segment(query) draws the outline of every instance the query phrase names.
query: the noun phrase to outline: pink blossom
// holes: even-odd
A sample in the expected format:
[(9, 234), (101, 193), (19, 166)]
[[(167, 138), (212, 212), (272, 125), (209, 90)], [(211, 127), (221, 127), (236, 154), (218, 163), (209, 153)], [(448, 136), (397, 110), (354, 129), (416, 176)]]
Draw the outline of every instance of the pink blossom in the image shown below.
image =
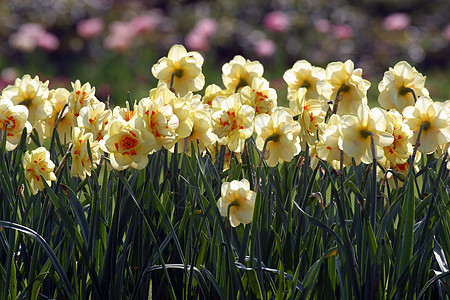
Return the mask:
[(210, 18), (204, 18), (197, 22), (197, 23), (194, 29), (195, 29), (197, 33), (202, 35), (206, 37), (210, 37), (216, 33), (218, 27), (217, 23), (214, 19)]
[(209, 40), (208, 40), (207, 36), (201, 33), (198, 33), (196, 29), (195, 28), (189, 32), (185, 39), (185, 42), (188, 49), (198, 51), (205, 52), (209, 50), (210, 46)]
[(13, 84), (16, 78), (20, 76), (19, 75), (15, 69), (11, 68), (6, 68), (2, 70), (0, 74), (0, 80), (8, 84)]
[(395, 13), (390, 15), (384, 19), (383, 26), (386, 30), (391, 31), (400, 31), (404, 29), (410, 25), (410, 16), (405, 13)]
[(276, 47), (275, 43), (272, 40), (268, 39), (263, 39), (259, 41), (254, 45), (254, 50), (255, 52), (258, 56), (263, 58), (270, 57), (274, 55), (276, 51)]
[(156, 17), (151, 14), (145, 14), (138, 16), (133, 19), (129, 22), (130, 29), (134, 31), (135, 34), (138, 34), (142, 32), (150, 32), (155, 30), (157, 25), (155, 18)]
[(265, 16), (263, 22), (266, 29), (273, 32), (284, 32), (288, 30), (290, 26), (290, 21), (288, 15), (283, 12), (279, 11), (275, 11), (270, 13)]
[(331, 29), (333, 34), (336, 38), (344, 40), (349, 39), (353, 37), (353, 29), (349, 25), (341, 24), (335, 24)]
[(130, 29), (129, 23), (125, 22), (115, 21), (109, 27), (109, 31), (110, 31), (109, 35), (105, 38), (104, 43), (105, 47), (112, 50), (116, 50), (120, 52), (125, 51), (130, 47), (132, 40), (134, 36), (134, 31)]
[(76, 28), (77, 32), (80, 36), (81, 37), (87, 39), (92, 38), (99, 35), (103, 30), (104, 28), (104, 21), (100, 18), (93, 18), (89, 19), (83, 20), (78, 23)]
[(316, 31), (323, 34), (326, 33), (328, 33), (330, 30), (330, 22), (326, 19), (319, 19), (314, 21), (314, 26)]
[(41, 37), (37, 39), (37, 45), (45, 50), (49, 51), (53, 51), (59, 48), (59, 40), (54, 34), (47, 32), (46, 32), (40, 36)]
[(450, 24), (448, 25), (444, 28), (443, 34), (444, 36), (447, 40), (448, 41), (450, 41)]

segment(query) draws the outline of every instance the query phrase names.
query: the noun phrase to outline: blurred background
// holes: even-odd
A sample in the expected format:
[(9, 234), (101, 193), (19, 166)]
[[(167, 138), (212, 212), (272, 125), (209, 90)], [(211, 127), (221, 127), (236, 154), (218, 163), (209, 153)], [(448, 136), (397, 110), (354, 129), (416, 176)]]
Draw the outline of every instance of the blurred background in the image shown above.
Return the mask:
[(238, 53), (251, 60), (259, 60), (265, 67), (264, 75), (279, 92), (280, 97), (285, 97), (286, 86), (281, 76), (298, 60), (305, 59), (318, 66), (325, 67), (329, 62), (350, 59), (363, 70), (363, 77), (372, 82), (369, 92), (369, 103), (376, 105), (378, 83), (387, 69), (399, 61), (406, 60), (428, 78), (426, 84), (432, 99), (442, 101), (450, 98), (450, 2), (422, 0), (334, 0), (279, 0), (275, 1), (255, 0), (199, 1), (154, 0), (144, 1), (116, 0), (2, 0), (0, 6), (0, 89), (13, 83), (15, 78), (27, 73), (50, 81), (50, 88), (63, 87), (71, 89), (70, 82), (80, 78), (82, 83), (88, 81), (96, 87), (98, 98), (104, 100), (110, 95), (112, 104), (123, 106), (128, 90), (135, 100), (148, 95), (148, 91), (158, 83), (151, 73), (151, 67), (161, 57), (166, 56), (169, 48), (176, 43), (184, 44), (188, 50), (198, 51), (205, 57), (204, 70), (207, 85), (213, 83), (223, 86), (221, 78), (221, 67)]

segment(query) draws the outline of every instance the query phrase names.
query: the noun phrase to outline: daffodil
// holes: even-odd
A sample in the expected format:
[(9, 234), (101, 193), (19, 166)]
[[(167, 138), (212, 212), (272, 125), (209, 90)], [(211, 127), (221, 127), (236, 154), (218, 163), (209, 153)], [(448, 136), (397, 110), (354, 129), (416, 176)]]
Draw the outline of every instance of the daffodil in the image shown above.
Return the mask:
[(92, 132), (94, 140), (99, 141), (104, 137), (107, 131), (107, 127), (110, 121), (111, 113), (110, 109), (105, 109), (105, 105), (103, 102), (99, 102), (92, 105), (88, 105), (80, 109), (79, 114), (77, 118), (78, 127), (86, 130), (86, 132)]
[(183, 96), (190, 91), (192, 92), (201, 90), (204, 86), (205, 82), (205, 78), (202, 72), (203, 58), (199, 52), (187, 52), (184, 46), (180, 45), (174, 45), (169, 51), (168, 56), (160, 59), (152, 68), (152, 73), (154, 77), (158, 79), (160, 83), (165, 82), (169, 87), (173, 87), (178, 95)]
[(260, 62), (256, 61), (250, 61), (239, 55), (237, 55), (230, 62), (223, 65), (222, 70), (222, 79), (226, 89), (234, 93), (239, 92), (242, 87), (251, 85), (252, 82), (255, 77), (262, 77), (264, 72), (263, 66)]
[(51, 104), (48, 100), (49, 92), (48, 86), (49, 82), (47, 81), (44, 83), (40, 81), (38, 75), (33, 78), (28, 74), (16, 79), (14, 85), (7, 86), (2, 92), (2, 97), (11, 101), (15, 105), (23, 105), (29, 110), (28, 120), (34, 128), (39, 120), (44, 120), (50, 116), (52, 112), (52, 108)]
[(286, 71), (283, 76), (284, 81), (288, 84), (288, 95), (290, 95), (294, 92), (301, 88), (306, 88), (306, 93), (305, 98), (309, 99), (313, 98), (316, 99), (320, 96), (317, 90), (317, 83), (322, 80), (326, 78), (325, 70), (323, 68), (312, 66), (308, 61), (304, 60), (299, 60), (293, 65), (292, 69)]
[(342, 115), (354, 113), (362, 103), (367, 105), (367, 99), (366, 94), (370, 86), (370, 82), (362, 78), (362, 68), (354, 69), (354, 64), (351, 60), (347, 60), (345, 63), (339, 62), (333, 62), (327, 65), (326, 70), (326, 79), (319, 82), (317, 86), (319, 94), (327, 101), (333, 101), (332, 107), (336, 112), (337, 114)]
[(422, 126), (422, 130), (420, 138), (420, 145), (418, 149), (421, 153), (427, 154), (434, 153), (440, 145), (444, 145), (450, 141), (450, 117), (446, 109), (442, 103), (438, 102), (433, 102), (433, 100), (427, 97), (421, 96), (417, 101), (414, 106), (409, 106), (404, 109), (402, 114), (413, 133), (412, 142), (415, 143), (417, 139), (421, 126)]
[(413, 148), (410, 140), (413, 134), (408, 125), (403, 121), (403, 117), (397, 110), (391, 110), (386, 113), (387, 123), (387, 127), (386, 131), (392, 134), (394, 138), (393, 144), (384, 147), (384, 153), (386, 158), (391, 164), (396, 165), (404, 164), (412, 154)]
[(83, 106), (84, 107), (95, 104), (99, 102), (95, 95), (95, 87), (91, 87), (90, 83), (88, 82), (82, 85), (80, 81), (76, 80), (74, 84), (72, 81), (72, 89), (73, 89), (68, 98), (69, 111), (73, 114), (74, 118), (74, 126), (76, 123), (76, 119), (79, 115), (79, 112)]
[(294, 114), (294, 115), (298, 115), (298, 120), (300, 124), (302, 129), (300, 133), (301, 143), (304, 148), (307, 142), (310, 146), (314, 144), (317, 139), (317, 131), (318, 125), (324, 121), (326, 113), (323, 109), (324, 104), (322, 100), (316, 99), (306, 99), (306, 95), (307, 91), (305, 88), (300, 88), (296, 94), (297, 97), (292, 101), (289, 102), (289, 105)]
[(112, 119), (120, 118), (125, 121), (128, 122), (132, 119), (134, 119), (138, 117), (138, 106), (136, 101), (134, 102), (133, 109), (131, 109), (130, 104), (127, 100), (126, 102), (126, 106), (124, 107), (117, 106), (113, 108), (112, 115)]
[(371, 139), (374, 138), (375, 154), (375, 158), (378, 160), (382, 159), (384, 155), (383, 147), (389, 146), (395, 140), (391, 133), (386, 132), (387, 122), (385, 114), (381, 109), (377, 108), (370, 109), (366, 104), (361, 104), (357, 111), (357, 115), (347, 115), (342, 117), (339, 124), (339, 128), (340, 136), (338, 141), (339, 147), (342, 150), (350, 157), (357, 159), (359, 158), (363, 163), (368, 164), (373, 162), (371, 143)]
[[(86, 133), (84, 129), (80, 129), (79, 127), (74, 127), (72, 133), (72, 145), (71, 154), (72, 158), (71, 171), (71, 175), (75, 177), (79, 177), (83, 181), (87, 176), (91, 176), (91, 171), (96, 168), (100, 160), (101, 156), (101, 152), (99, 146), (99, 142), (93, 139), (93, 136), (91, 132)], [(89, 156), (88, 147), (88, 141), (89, 145), (92, 159), (92, 162)]]
[(425, 82), (426, 78), (413, 67), (404, 61), (401, 61), (384, 73), (384, 77), (378, 86), (379, 93), (378, 101), (381, 107), (385, 109), (395, 109), (401, 112), (405, 107), (415, 105), (414, 97), (412, 93), (413, 91), (417, 97), (420, 96), (429, 96), (429, 92), (425, 87)]
[(55, 165), (50, 159), (50, 152), (43, 147), (40, 147), (30, 152), (26, 151), (23, 158), (23, 166), (25, 170), (25, 176), (30, 186), (33, 195), (37, 194), (37, 192), (44, 189), (45, 187), (42, 181), (41, 175), (43, 178), (50, 187), (52, 181), (56, 181), (57, 178), (53, 172)]
[(250, 106), (241, 103), (240, 94), (236, 93), (227, 98), (223, 97), (218, 97), (213, 100), (213, 111), (212, 118), (214, 123), (213, 126), (214, 127), (213, 131), (217, 136), (219, 140), (219, 144), (227, 145), (230, 150), (234, 152), (242, 152), (244, 147), (245, 140), (251, 136), (253, 132), (253, 126), (252, 122), (255, 115), (254, 109)]
[(256, 115), (263, 113), (267, 114), (271, 113), (273, 108), (277, 106), (277, 94), (275, 89), (269, 87), (269, 83), (267, 80), (261, 77), (256, 77), (251, 81), (251, 86), (247, 86), (243, 87), (240, 91), (241, 96), (241, 100), (243, 104), (249, 105), (254, 108)]
[(246, 178), (239, 181), (237, 179), (230, 182), (223, 182), (221, 189), (221, 196), (217, 202), (217, 205), (221, 215), (229, 219), (231, 226), (236, 227), (241, 223), (246, 224), (250, 223), (252, 220), (256, 196), (255, 192), (250, 190), (250, 183)]
[(128, 122), (118, 119), (113, 120), (109, 128), (108, 134), (100, 142), (100, 146), (102, 150), (109, 153), (110, 162), (112, 167), (117, 170), (123, 170), (129, 167), (139, 170), (145, 168), (148, 162), (148, 155), (154, 147), (155, 140), (152, 134), (146, 130), (144, 120), (139, 117)]
[(272, 114), (273, 115), (261, 114), (255, 117), (254, 123), (255, 131), (257, 135), (256, 142), (258, 149), (262, 151), (266, 142), (266, 149), (268, 156), (266, 159), (268, 166), (273, 167), (285, 161), (291, 161), (293, 157), (299, 153), (301, 149), (300, 145), (299, 134), (301, 129), (299, 123), (293, 120), (292, 116), (282, 108), (275, 108)]
[(224, 90), (222, 88), (215, 84), (211, 84), (206, 87), (204, 95), (202, 99), (203, 103), (208, 104), (211, 108), (213, 99), (219, 96), (229, 97), (234, 91)]
[(27, 134), (31, 133), (32, 127), (29, 121), (27, 121), (28, 117), (28, 110), (25, 106), (21, 105), (15, 105), (9, 100), (4, 98), (0, 98), (0, 130), (2, 131), (2, 135), (0, 138), (3, 138), (3, 134), (6, 129), (6, 150), (11, 151), (15, 149), (19, 143), (22, 136), (22, 133), (25, 127), (27, 130)]

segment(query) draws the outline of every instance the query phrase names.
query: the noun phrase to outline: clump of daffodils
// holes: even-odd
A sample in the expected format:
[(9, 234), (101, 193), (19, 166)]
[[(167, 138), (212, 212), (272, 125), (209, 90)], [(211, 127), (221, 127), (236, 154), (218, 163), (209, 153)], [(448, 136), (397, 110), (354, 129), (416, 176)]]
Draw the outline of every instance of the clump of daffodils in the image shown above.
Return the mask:
[[(233, 158), (238, 163), (248, 158), (251, 152), (245, 150), (255, 144), (260, 153), (260, 162), (264, 161), (270, 168), (289, 161), (309, 150), (312, 166), (318, 166), (319, 160), (326, 161), (334, 169), (356, 164), (372, 164), (375, 160), (387, 171), (384, 177), (389, 179), (394, 172), (406, 174), (414, 147), (418, 148), (412, 168), (416, 168), (422, 154), (442, 155), (450, 150), (450, 100), (445, 103), (434, 102), (425, 86), (425, 77), (406, 62), (400, 62), (386, 72), (378, 87), (380, 108), (369, 108), (367, 94), (370, 83), (362, 77), (362, 69), (356, 68), (351, 60), (329, 63), (325, 69), (314, 66), (304, 60), (297, 61), (283, 76), (287, 86), (288, 107), (279, 107), (278, 93), (263, 76), (265, 68), (259, 61), (251, 61), (239, 55), (222, 66), (222, 84), (210, 84), (203, 90), (206, 81), (202, 71), (204, 59), (198, 52), (189, 52), (181, 45), (176, 45), (152, 67), (152, 73), (158, 81), (158, 85), (150, 89), (147, 96), (123, 107), (118, 106), (111, 110), (95, 96), (95, 88), (88, 82), (82, 83), (78, 80), (72, 83), (72, 91), (60, 87), (49, 91), (48, 82), (41, 82), (37, 76), (24, 75), (2, 91), (0, 99), (0, 139), (5, 138), (6, 151), (15, 151), (21, 140), (25, 142), (23, 166), (33, 195), (43, 189), (42, 176), (49, 185), (56, 179), (53, 173), (54, 165), (47, 150), (41, 147), (29, 152), (27, 142), (48, 143), (49, 138), (71, 146), (68, 165), (72, 176), (86, 179), (98, 165), (103, 156), (115, 170), (142, 169), (147, 165), (149, 156), (163, 148), (172, 153), (209, 155), (212, 160), (223, 159), (223, 169), (229, 168)], [(223, 183), (222, 196), (217, 203), (223, 216), (229, 217), (232, 226), (251, 222), (255, 195), (249, 188), (249, 182), (245, 180)], [(34, 132), (30, 137), (31, 129), (36, 129), (38, 141)], [(55, 133), (59, 134), (59, 139), (53, 139)]]

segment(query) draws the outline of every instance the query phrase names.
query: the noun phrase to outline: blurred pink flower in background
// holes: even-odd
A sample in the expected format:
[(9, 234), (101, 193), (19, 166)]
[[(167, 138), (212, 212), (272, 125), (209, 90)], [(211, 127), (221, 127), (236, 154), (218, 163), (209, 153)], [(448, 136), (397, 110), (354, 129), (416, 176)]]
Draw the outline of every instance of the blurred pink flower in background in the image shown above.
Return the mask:
[(52, 51), (56, 50), (59, 46), (59, 41), (57, 37), (53, 34), (46, 31), (42, 25), (35, 23), (27, 23), (21, 25), (16, 33), (11, 35), (9, 39), (9, 42), (12, 47), (17, 49), (21, 51), (28, 52), (33, 51), (36, 47), (40, 47), (48, 51)]
[(210, 50), (210, 45), (209, 38), (215, 34), (217, 30), (217, 23), (214, 19), (208, 18), (203, 18), (197, 22), (194, 28), (189, 32), (185, 38), (186, 45), (190, 50), (194, 50), (204, 52)]
[(290, 26), (290, 22), (289, 17), (286, 13), (279, 11), (275, 11), (270, 13), (265, 16), (263, 22), (266, 29), (273, 32), (284, 32), (288, 30)]
[(410, 25), (410, 16), (405, 13), (393, 13), (384, 19), (383, 24), (384, 29), (388, 30), (389, 31), (400, 31), (404, 29)]
[(104, 21), (100, 18), (90, 18), (92, 19), (88, 19), (80, 21), (77, 25), (76, 29), (79, 36), (86, 39), (92, 38), (97, 36), (103, 31), (104, 27)]
[(266, 58), (271, 57), (275, 54), (276, 50), (276, 46), (274, 42), (272, 40), (268, 39), (262, 39), (255, 44), (254, 47), (255, 54), (259, 56), (259, 57)]
[(448, 40), (446, 41), (450, 41), (450, 24), (448, 25), (444, 28), (443, 33), (444, 37)]
[(104, 45), (107, 49), (116, 50), (120, 52), (125, 51), (130, 47), (132, 40), (134, 36), (134, 31), (130, 30), (129, 23), (119, 21), (112, 22), (109, 27), (110, 34), (104, 39)]
[(13, 68), (6, 68), (2, 70), (0, 74), (0, 88), (2, 89), (9, 85), (13, 85), (15, 80), (15, 79), (19, 77), (19, 73)]
[(329, 20), (325, 19), (317, 19), (319, 20), (315, 20), (314, 23), (315, 30), (320, 33), (328, 33), (330, 30), (330, 24)]
[(344, 40), (349, 39), (351, 39), (353, 36), (353, 29), (349, 25), (343, 24), (337, 24), (332, 26), (331, 30), (333, 34), (336, 38)]
[(133, 18), (129, 23), (129, 25), (130, 29), (135, 33), (133, 34), (138, 34), (144, 32), (150, 32), (155, 30), (157, 26), (157, 21), (153, 15), (151, 14), (143, 14)]

